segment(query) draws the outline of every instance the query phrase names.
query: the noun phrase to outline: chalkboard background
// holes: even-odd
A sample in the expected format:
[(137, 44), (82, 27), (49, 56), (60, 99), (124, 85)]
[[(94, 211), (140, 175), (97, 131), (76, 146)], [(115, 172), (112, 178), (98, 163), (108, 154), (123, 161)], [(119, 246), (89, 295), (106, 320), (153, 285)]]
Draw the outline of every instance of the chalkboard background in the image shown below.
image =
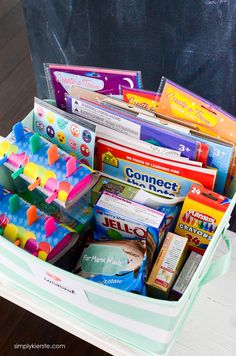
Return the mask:
[(75, 64), (125, 69), (137, 69), (142, 71), (144, 88), (153, 90), (157, 90), (162, 75), (195, 92), (217, 104), (232, 114), (236, 115), (236, 1), (228, 0), (108, 0), (22, 0), (29, 36), (39, 98), (49, 97), (43, 67), (43, 62)]

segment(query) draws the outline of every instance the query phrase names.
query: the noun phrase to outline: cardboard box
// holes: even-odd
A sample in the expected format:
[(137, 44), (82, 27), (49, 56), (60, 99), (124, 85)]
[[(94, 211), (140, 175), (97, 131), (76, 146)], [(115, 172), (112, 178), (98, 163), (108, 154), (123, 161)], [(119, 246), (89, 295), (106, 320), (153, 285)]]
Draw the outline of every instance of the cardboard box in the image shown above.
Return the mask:
[(182, 296), (189, 284), (192, 278), (202, 259), (202, 255), (199, 254), (194, 251), (192, 251), (185, 263), (171, 291), (171, 299), (173, 300), (177, 300)]
[(162, 246), (147, 282), (147, 294), (152, 297), (155, 297), (161, 299), (168, 299), (168, 295), (176, 277), (182, 266), (185, 260), (186, 255), (187, 251), (187, 245), (188, 239), (169, 232), (166, 237), (164, 241)]

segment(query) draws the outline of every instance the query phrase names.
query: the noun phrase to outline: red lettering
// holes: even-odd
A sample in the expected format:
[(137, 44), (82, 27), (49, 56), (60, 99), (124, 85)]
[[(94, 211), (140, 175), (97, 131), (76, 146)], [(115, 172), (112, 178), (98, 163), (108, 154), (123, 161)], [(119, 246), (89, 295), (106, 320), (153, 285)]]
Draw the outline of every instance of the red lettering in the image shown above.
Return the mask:
[(122, 222), (111, 219), (110, 219), (107, 217), (105, 217), (103, 222), (102, 223), (103, 226), (109, 228), (109, 227), (126, 233), (128, 234), (135, 235), (140, 238), (146, 238), (146, 230), (140, 227), (136, 227), (133, 229), (126, 223), (122, 223)]
[(139, 227), (136, 228), (135, 227), (133, 231), (135, 235), (141, 238), (146, 238), (146, 230), (143, 229)]
[(109, 219), (110, 224), (110, 228), (111, 227), (116, 229), (117, 227), (117, 222), (115, 220)]
[(107, 227), (111, 226), (109, 224), (109, 220), (106, 216), (104, 222), (102, 222), (102, 225), (106, 227)]
[(127, 233), (132, 234), (132, 229), (129, 228), (128, 224), (124, 224), (125, 230)]

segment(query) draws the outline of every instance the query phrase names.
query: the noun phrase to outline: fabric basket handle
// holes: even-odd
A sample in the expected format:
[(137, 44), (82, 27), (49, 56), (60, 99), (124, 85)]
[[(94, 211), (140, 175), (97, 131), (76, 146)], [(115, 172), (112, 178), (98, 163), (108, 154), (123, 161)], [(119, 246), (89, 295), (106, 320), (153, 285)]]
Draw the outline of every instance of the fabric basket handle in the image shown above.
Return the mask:
[(210, 266), (206, 273), (201, 277), (199, 284), (200, 287), (206, 284), (216, 278), (225, 274), (229, 268), (230, 264), (232, 248), (230, 240), (226, 235), (226, 233), (227, 229), (226, 228), (222, 234), (222, 237), (225, 243), (226, 243), (227, 251), (225, 254), (217, 258), (212, 261)]

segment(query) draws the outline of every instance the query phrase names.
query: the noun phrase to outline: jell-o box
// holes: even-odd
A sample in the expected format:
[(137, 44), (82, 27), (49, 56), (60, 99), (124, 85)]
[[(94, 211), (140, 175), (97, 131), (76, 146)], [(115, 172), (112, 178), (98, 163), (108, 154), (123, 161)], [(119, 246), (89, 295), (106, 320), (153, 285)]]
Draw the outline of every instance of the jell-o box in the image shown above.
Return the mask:
[(193, 184), (185, 200), (175, 228), (175, 233), (188, 238), (188, 247), (192, 250), (203, 255), (211, 240), (230, 203), (230, 199), (226, 197), (197, 185)]
[(150, 270), (152, 262), (155, 259), (165, 235), (166, 229), (166, 217), (165, 213), (156, 210), (118, 196), (105, 191), (104, 190), (98, 201), (94, 208), (95, 218), (95, 224), (94, 239), (98, 241), (121, 240), (133, 240), (146, 242), (147, 252), (147, 270)]
[(150, 275), (146, 284), (147, 288), (147, 294), (152, 297), (162, 299), (168, 299), (169, 293), (174, 282), (185, 260), (186, 255), (187, 251), (187, 245), (188, 239), (170, 232), (169, 232), (166, 237), (164, 241), (155, 263), (153, 267)]
[(165, 225), (166, 221), (165, 214), (154, 209), (145, 206), (108, 192), (104, 191), (97, 202), (94, 209), (95, 211), (95, 232), (94, 236), (95, 240), (121, 240), (125, 239), (132, 240), (146, 240), (148, 231), (152, 230), (157, 239), (158, 240), (162, 240), (165, 232)]

